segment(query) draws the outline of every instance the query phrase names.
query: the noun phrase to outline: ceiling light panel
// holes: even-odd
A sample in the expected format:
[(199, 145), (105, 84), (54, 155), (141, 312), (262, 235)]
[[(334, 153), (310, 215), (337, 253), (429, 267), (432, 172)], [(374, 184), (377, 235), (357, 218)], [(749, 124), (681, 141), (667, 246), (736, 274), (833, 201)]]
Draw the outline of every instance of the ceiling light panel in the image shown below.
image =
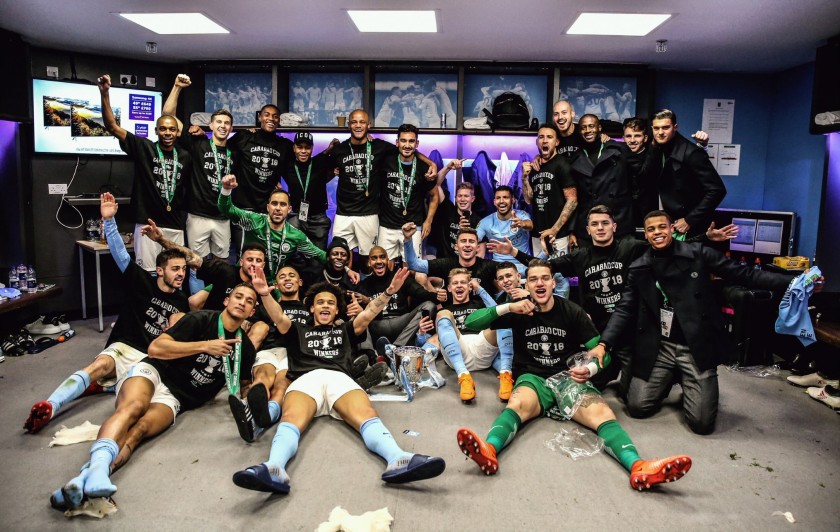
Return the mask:
[(360, 32), (382, 32), (405, 33), (437, 33), (436, 10), (347, 10), (348, 14)]
[(638, 14), (616, 13), (582, 13), (568, 30), (566, 34), (579, 35), (640, 36), (645, 36), (661, 25), (673, 15), (669, 14)]
[(202, 13), (119, 13), (120, 16), (152, 31), (158, 34), (218, 34), (231, 33), (227, 29), (221, 26)]

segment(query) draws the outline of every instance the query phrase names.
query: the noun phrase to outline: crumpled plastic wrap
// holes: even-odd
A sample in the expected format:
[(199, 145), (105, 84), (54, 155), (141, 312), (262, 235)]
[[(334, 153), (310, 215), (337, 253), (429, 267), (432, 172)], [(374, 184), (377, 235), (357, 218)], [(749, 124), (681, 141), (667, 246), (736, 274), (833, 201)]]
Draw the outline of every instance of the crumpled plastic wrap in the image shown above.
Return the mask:
[(554, 451), (559, 451), (567, 455), (574, 460), (578, 460), (579, 458), (590, 457), (601, 452), (604, 447), (604, 440), (593, 433), (588, 431), (583, 433), (577, 426), (561, 427), (560, 432), (556, 433), (554, 437), (545, 442), (546, 447)]
[(85, 498), (81, 506), (65, 510), (64, 515), (68, 518), (84, 515), (101, 519), (118, 511), (115, 501), (111, 498)]
[(781, 377), (780, 368), (778, 365), (764, 366), (759, 365), (753, 366), (741, 366), (737, 363), (736, 363), (726, 367), (729, 371), (737, 373), (747, 374), (754, 377), (764, 378), (769, 377)]
[(90, 441), (95, 441), (99, 430), (101, 426), (93, 425), (90, 421), (86, 421), (78, 426), (69, 428), (62, 424), (48, 445), (48, 447), (68, 445)]

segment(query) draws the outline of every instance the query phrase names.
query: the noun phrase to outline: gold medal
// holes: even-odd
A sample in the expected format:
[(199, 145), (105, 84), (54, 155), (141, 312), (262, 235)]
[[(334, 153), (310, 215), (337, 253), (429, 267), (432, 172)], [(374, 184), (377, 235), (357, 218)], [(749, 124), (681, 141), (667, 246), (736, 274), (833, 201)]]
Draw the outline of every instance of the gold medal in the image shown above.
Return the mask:
[(404, 209), (402, 212), (403, 216), (406, 216), (407, 214), (407, 210)]
[(171, 205), (167, 205), (166, 208), (167, 212), (171, 212), (172, 210)]
[(365, 191), (365, 196), (368, 197), (369, 195), (369, 191)]

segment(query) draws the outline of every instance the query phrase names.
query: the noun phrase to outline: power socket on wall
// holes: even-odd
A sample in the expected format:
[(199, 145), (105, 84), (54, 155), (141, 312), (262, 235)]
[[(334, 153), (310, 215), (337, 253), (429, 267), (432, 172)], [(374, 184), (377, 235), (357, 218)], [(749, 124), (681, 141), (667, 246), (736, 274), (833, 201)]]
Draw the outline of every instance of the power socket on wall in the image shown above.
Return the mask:
[(68, 184), (48, 184), (48, 193), (52, 195), (53, 194), (59, 194), (66, 195), (68, 192)]
[(46, 69), (47, 77), (58, 78), (59, 76), (59, 71), (58, 67), (52, 66), (47, 66)]

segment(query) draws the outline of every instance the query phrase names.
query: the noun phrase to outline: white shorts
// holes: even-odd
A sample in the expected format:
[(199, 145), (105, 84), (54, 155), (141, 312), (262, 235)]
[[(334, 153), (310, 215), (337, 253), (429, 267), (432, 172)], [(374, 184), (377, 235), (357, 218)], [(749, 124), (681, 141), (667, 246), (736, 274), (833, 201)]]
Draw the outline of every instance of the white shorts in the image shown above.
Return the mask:
[(318, 369), (309, 372), (292, 382), (286, 391), (287, 396), (292, 391), (301, 392), (312, 398), (316, 403), (316, 410), (314, 417), (329, 415), (334, 418), (341, 420), (340, 416), (333, 408), (334, 403), (348, 392), (362, 389), (352, 378), (340, 371), (323, 369)]
[[(391, 229), (380, 226), (378, 232), (377, 241), (377, 245), (384, 248), (389, 259), (393, 259), (403, 256), (405, 239), (401, 229)], [(415, 251), (415, 255), (418, 259), (422, 257), (421, 252), (421, 233), (418, 229), (412, 237), (412, 244)]]
[[(498, 356), (499, 352), (498, 347), (491, 344), (487, 341), (483, 332), (475, 334), (462, 334), (459, 339), (459, 343), (466, 368), (470, 371), (476, 371), (490, 368), (494, 359)], [(449, 366), (452, 366), (444, 351), (444, 359)]]
[(145, 362), (140, 362), (130, 368), (127, 374), (117, 382), (116, 390), (117, 398), (124, 382), (129, 379), (135, 377), (140, 377), (151, 381), (154, 387), (154, 393), (150, 402), (164, 405), (170, 408), (173, 414), (173, 421), (180, 411), (180, 403), (165, 384), (161, 381), (159, 373), (155, 367)]
[(216, 258), (226, 259), (229, 254), (231, 232), (229, 220), (215, 219), (192, 214), (187, 214), (186, 233), (189, 248), (196, 252), (202, 258), (206, 258), (211, 252)]
[[(154, 272), (156, 268), (156, 262), (157, 256), (163, 249), (159, 244), (140, 234), (141, 224), (136, 224), (134, 232), (134, 244), (135, 262), (143, 269), (150, 272)], [(159, 228), (164, 238), (170, 240), (176, 244), (184, 246), (184, 231), (167, 228)]]
[(102, 387), (109, 387), (114, 385), (126, 375), (132, 367), (138, 363), (148, 355), (122, 342), (114, 342), (106, 347), (103, 351), (98, 354), (95, 358), (106, 356), (112, 358), (115, 364), (115, 376), (102, 378), (97, 381)]
[(379, 218), (377, 214), (361, 216), (349, 216), (336, 214), (333, 225), (333, 237), (340, 237), (346, 240), (350, 249), (358, 248), (360, 255), (369, 255), (370, 250), (376, 242), (379, 226)]
[(257, 352), (253, 368), (262, 365), (269, 364), (275, 367), (275, 374), (284, 370), (288, 370), (287, 349), (283, 347), (275, 347)]
[[(566, 237), (556, 238), (553, 244), (554, 252), (551, 256), (562, 256), (568, 254), (569, 238), (567, 235)], [(542, 242), (539, 238), (531, 237), (532, 255), (537, 256), (544, 251)]]

